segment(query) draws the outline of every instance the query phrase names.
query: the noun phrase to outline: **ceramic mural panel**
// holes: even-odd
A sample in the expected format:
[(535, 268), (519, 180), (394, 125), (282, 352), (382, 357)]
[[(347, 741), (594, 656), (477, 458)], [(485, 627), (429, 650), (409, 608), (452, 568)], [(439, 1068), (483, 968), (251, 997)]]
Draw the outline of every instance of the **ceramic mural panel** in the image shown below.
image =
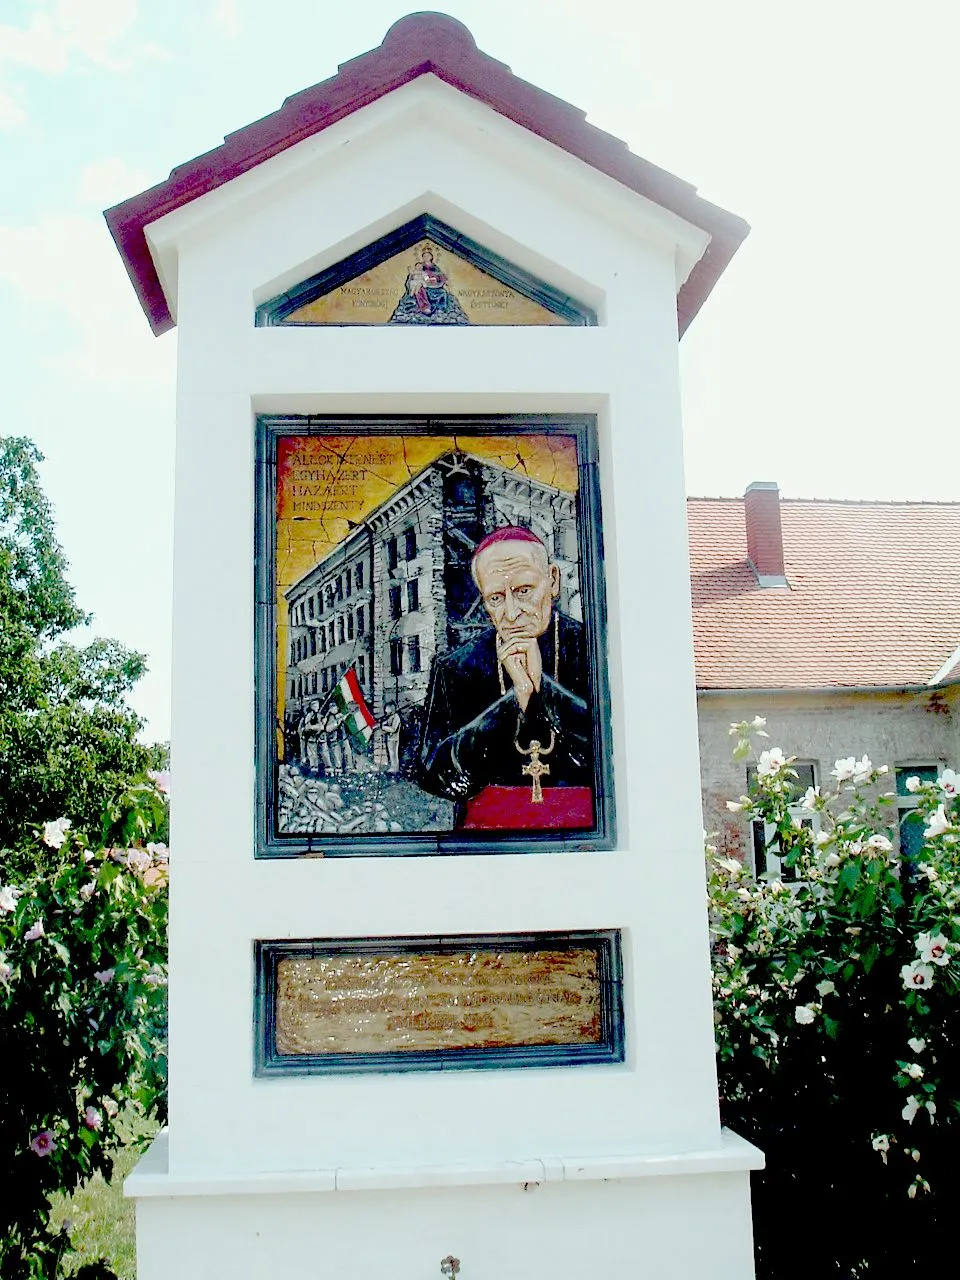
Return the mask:
[(257, 636), (273, 675), (264, 670), (259, 718), (266, 853), (452, 852), (509, 835), (598, 846), (613, 835), (606, 703), (603, 587), (592, 422), (582, 419), (370, 422), (277, 419), (262, 423), (261, 541), (270, 607)]
[(405, 327), (468, 326), (544, 326), (596, 324), (596, 315), (591, 309), (434, 218), (424, 214), (372, 244), (262, 304), (257, 310), (257, 325), (310, 326), (401, 326)]

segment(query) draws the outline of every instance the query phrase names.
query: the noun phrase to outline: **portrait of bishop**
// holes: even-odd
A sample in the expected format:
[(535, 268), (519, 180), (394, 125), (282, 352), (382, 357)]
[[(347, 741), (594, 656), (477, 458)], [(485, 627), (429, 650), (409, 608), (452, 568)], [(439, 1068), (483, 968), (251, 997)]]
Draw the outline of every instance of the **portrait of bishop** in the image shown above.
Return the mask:
[(593, 715), (589, 700), (588, 664), (583, 624), (558, 610), (561, 576), (542, 539), (524, 526), (499, 527), (479, 542), (472, 556), (471, 573), (491, 625), (457, 648), (435, 656), (431, 669), (420, 747), (418, 782), (423, 789), (456, 802), (456, 827), (462, 830), (589, 830), (594, 814)]

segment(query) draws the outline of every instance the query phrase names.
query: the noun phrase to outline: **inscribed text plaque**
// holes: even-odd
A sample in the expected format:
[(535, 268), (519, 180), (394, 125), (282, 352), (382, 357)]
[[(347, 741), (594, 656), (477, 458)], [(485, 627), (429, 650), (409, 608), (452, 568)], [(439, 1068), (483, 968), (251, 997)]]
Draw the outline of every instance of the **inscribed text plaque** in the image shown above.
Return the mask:
[(257, 943), (257, 1036), (260, 1073), (428, 1069), (621, 1061), (623, 1053), (619, 934), (613, 932), (552, 935), (488, 935), (480, 938), (343, 940)]

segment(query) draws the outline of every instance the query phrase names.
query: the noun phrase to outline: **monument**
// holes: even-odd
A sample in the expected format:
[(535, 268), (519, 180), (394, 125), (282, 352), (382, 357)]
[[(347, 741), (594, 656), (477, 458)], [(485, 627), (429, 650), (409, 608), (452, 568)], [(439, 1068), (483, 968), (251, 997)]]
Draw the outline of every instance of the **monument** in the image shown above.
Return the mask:
[(125, 1185), (137, 1204), (139, 1280), (414, 1278), (645, 1275), (662, 1280), (745, 1280), (753, 1274), (748, 1175), (763, 1157), (719, 1124), (713, 1045), (680, 416), (678, 343), (748, 228), (483, 52), (460, 23), (435, 13), (400, 19), (377, 47), (106, 216), (153, 331), (179, 328), (172, 761), (175, 783), (170, 954), (170, 1121)]

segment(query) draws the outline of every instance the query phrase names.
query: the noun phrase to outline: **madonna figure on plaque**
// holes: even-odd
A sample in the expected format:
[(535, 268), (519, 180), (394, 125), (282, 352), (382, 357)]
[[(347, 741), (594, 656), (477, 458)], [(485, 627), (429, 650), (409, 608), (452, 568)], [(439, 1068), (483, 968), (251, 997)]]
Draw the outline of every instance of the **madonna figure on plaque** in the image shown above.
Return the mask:
[(458, 801), (457, 828), (468, 830), (587, 830), (593, 825), (593, 731), (583, 624), (559, 612), (560, 569), (550, 562), (545, 544), (527, 528), (509, 526), (495, 530), (479, 543), (472, 559), (472, 573), (492, 625), (477, 638), (435, 659), (431, 671), (417, 780), (423, 789)]
[(448, 278), (436, 263), (432, 249), (428, 246), (423, 246), (418, 259), (407, 275), (404, 294), (387, 323), (396, 324), (469, 324), (470, 320), (457, 298), (448, 288)]

